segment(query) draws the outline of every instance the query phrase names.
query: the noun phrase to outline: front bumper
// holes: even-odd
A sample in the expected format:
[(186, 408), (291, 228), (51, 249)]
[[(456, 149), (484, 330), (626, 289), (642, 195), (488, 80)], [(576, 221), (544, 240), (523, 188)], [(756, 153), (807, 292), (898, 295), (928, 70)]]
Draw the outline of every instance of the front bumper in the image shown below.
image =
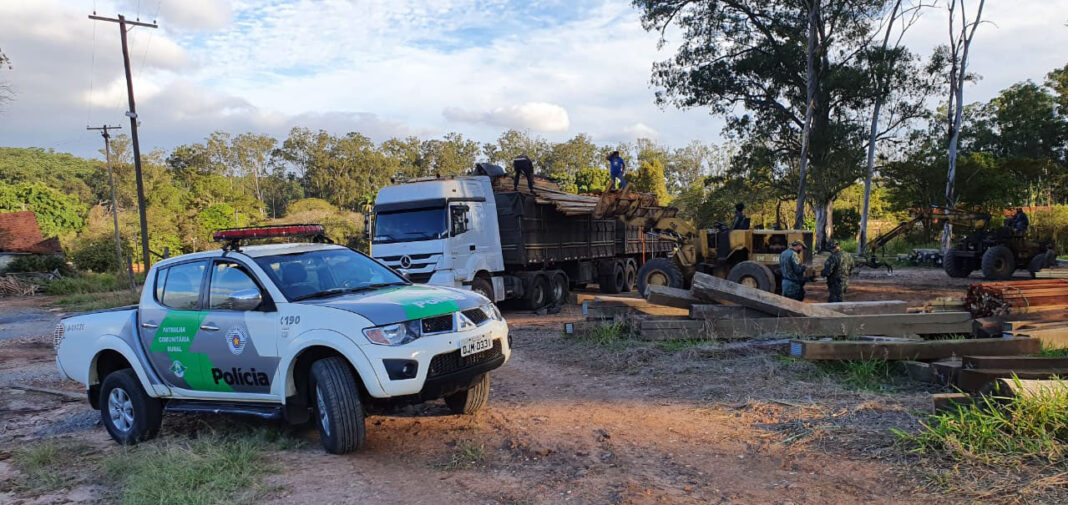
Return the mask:
[[(381, 396), (371, 395), (377, 398), (390, 398), (414, 395), (425, 400), (433, 399), (469, 387), (481, 374), (501, 366), (510, 356), (507, 322), (491, 320), (471, 330), (423, 337), (402, 346), (366, 345), (362, 348), (385, 394)], [(493, 348), (467, 357), (459, 357), (461, 341), (470, 337), (487, 333), (493, 341)], [(417, 369), (414, 378), (391, 378), (385, 364), (385, 360), (404, 360), (416, 363)]]

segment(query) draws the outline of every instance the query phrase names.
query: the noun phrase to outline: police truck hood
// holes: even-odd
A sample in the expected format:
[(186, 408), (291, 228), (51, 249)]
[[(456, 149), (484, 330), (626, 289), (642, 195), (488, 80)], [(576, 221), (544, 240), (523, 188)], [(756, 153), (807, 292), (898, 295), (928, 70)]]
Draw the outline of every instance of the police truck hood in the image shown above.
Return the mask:
[(325, 306), (356, 313), (366, 318), (376, 326), (436, 316), (478, 307), (489, 302), (483, 297), (468, 290), (420, 285), (404, 285), (387, 287), (371, 291), (353, 293), (330, 298), (305, 300), (297, 303)]

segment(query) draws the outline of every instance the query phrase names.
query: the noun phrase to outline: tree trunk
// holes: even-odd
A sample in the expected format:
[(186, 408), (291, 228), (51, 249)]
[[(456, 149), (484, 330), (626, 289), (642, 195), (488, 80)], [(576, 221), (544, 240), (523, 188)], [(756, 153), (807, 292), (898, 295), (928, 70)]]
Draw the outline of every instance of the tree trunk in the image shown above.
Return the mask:
[[(963, 90), (966, 74), (967, 58), (974, 33), (981, 19), (981, 15), (985, 0), (980, 0), (976, 16), (969, 33), (966, 17), (961, 30), (961, 36), (962, 50), (959, 67), (955, 76), (955, 89), (951, 90), (954, 95), (954, 110), (948, 149), (948, 169), (946, 191), (946, 204), (950, 209), (955, 207), (955, 199), (954, 186), (959, 137), (963, 110)], [(943, 254), (949, 249), (952, 239), (952, 226), (947, 219), (944, 225), (941, 247)], [(962, 3), (962, 17), (964, 16)]]
[(806, 194), (805, 189), (808, 165), (809, 149), (815, 94), (815, 68), (816, 38), (816, 29), (819, 6), (819, 0), (812, 0), (809, 6), (809, 27), (807, 41), (806, 76), (806, 103), (805, 118), (801, 136), (801, 147), (799, 165), (799, 182), (794, 229), (801, 229), (803, 225), (804, 206)]

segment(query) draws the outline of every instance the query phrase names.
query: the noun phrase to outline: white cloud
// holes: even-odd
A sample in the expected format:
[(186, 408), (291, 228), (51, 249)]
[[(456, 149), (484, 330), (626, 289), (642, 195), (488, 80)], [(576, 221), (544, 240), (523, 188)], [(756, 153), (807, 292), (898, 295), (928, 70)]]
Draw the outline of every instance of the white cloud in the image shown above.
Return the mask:
[(629, 125), (623, 129), (623, 133), (628, 136), (631, 140), (646, 139), (655, 141), (659, 140), (660, 136), (659, 132), (653, 128), (643, 123), (640, 122)]
[[(151, 1), (117, 0), (116, 10), (125, 14), (128, 19), (138, 18), (146, 22), (157, 21), (160, 26), (168, 30), (218, 30), (226, 27), (233, 21), (233, 9), (229, 0), (161, 0)], [(101, 7), (101, 14), (107, 11)]]
[(511, 129), (528, 130), (536, 132), (564, 132), (568, 130), (570, 123), (567, 111), (559, 105), (542, 102), (530, 102), (506, 107), (497, 107), (487, 112), (479, 112), (458, 108), (451, 107), (443, 109), (443, 115), (447, 120), (460, 122), (479, 123), (484, 123)]

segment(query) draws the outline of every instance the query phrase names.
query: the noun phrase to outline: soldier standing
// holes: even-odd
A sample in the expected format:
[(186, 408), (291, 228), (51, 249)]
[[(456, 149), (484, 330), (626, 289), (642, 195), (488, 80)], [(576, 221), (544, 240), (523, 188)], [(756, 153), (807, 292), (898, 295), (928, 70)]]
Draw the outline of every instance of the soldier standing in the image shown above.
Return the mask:
[(525, 155), (518, 155), (513, 161), (513, 167), (515, 172), (514, 179), (514, 191), (518, 191), (519, 182), (521, 176), (525, 175), (531, 195), (535, 193), (533, 174), (534, 168), (531, 160)]
[(823, 274), (827, 281), (828, 291), (829, 295), (828, 302), (842, 302), (844, 293), (847, 289), (849, 276), (853, 268), (853, 260), (851, 255), (842, 253), (840, 245), (836, 240), (830, 243), (831, 254), (826, 261), (823, 270)]
[(805, 277), (806, 269), (801, 261), (800, 254), (805, 247), (804, 243), (799, 240), (795, 240), (789, 249), (785, 250), (780, 256), (779, 262), (782, 276), (782, 295), (789, 298), (799, 301), (803, 301), (805, 295), (804, 284), (809, 280)]

